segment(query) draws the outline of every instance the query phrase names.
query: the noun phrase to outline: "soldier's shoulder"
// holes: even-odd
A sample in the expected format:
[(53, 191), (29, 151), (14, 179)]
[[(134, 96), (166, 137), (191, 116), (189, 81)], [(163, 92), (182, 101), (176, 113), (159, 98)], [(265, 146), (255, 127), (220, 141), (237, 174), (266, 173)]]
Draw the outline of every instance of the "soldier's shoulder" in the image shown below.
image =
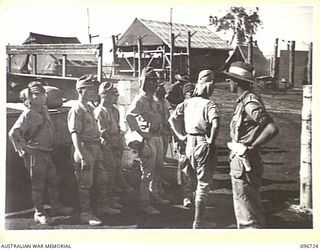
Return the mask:
[(245, 104), (247, 104), (251, 102), (261, 103), (261, 99), (260, 98), (257, 94), (251, 92), (249, 93), (244, 97), (243, 102)]
[(24, 110), (23, 111), (20, 115), (20, 117), (26, 118), (26, 119), (30, 118), (31, 120), (31, 115), (32, 117), (33, 113), (35, 113), (32, 109), (28, 108)]

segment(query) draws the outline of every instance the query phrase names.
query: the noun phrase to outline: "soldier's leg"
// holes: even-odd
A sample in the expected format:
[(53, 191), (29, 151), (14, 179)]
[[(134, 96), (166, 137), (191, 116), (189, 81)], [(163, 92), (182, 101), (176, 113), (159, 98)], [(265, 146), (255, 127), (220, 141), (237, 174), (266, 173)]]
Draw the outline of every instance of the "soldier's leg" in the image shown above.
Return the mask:
[(198, 143), (194, 149), (193, 154), (197, 164), (196, 168), (197, 176), (197, 185), (195, 201), (195, 216), (193, 225), (193, 229), (206, 227), (207, 222), (206, 221), (206, 210), (205, 212), (207, 198), (209, 193), (209, 186), (212, 181), (213, 177), (214, 167), (216, 166), (217, 160), (216, 152), (209, 152), (214, 149), (210, 149), (210, 145), (209, 145), (202, 141), (202, 138), (198, 139)]
[(107, 214), (119, 214), (121, 211), (117, 209), (114, 209), (109, 206), (111, 200), (112, 190), (109, 190), (110, 186), (107, 186), (108, 180), (109, 179), (108, 172), (109, 174), (108, 168), (110, 165), (102, 164), (104, 163), (102, 155), (100, 148), (95, 146), (92, 151), (92, 155), (95, 159), (94, 164), (94, 191), (96, 195), (97, 199), (97, 213), (99, 216), (103, 216)]
[(48, 154), (49, 155), (45, 155), (45, 160), (48, 168), (47, 169), (47, 175), (46, 179), (48, 191), (50, 202), (52, 207), (50, 212), (51, 216), (60, 215), (67, 215), (71, 213), (73, 209), (74, 208), (68, 207), (64, 207), (61, 203), (59, 197), (59, 186), (60, 180), (58, 176), (56, 171), (56, 167), (52, 160), (51, 156)]
[(78, 193), (80, 209), (80, 218), (81, 222), (86, 223), (90, 225), (99, 225), (102, 223), (93, 213), (90, 206), (90, 189), (92, 188), (93, 184), (94, 163), (94, 159), (92, 155), (92, 149), (91, 145), (84, 145), (84, 148), (89, 165), (83, 168), (82, 169), (81, 164), (74, 164), (75, 170), (75, 174), (77, 178), (78, 182)]
[(49, 217), (48, 217), (44, 209), (44, 197), (45, 181), (47, 172), (47, 168), (46, 161), (41, 153), (33, 155), (27, 153), (25, 161), (26, 166), (29, 170), (30, 175), (31, 179), (32, 189), (32, 199), (35, 207), (34, 220), (39, 222), (42, 224), (50, 224), (54, 221)]
[[(262, 207), (260, 193), (259, 191), (262, 174), (262, 166), (260, 157), (257, 155), (251, 158), (250, 157), (250, 162), (253, 167), (251, 172), (245, 172), (240, 176), (232, 175), (232, 181), (233, 199), (235, 215), (236, 215), (237, 225), (238, 228), (263, 228), (265, 225), (263, 208)], [(241, 161), (235, 158), (231, 160), (231, 165), (234, 170), (237, 169), (237, 164), (239, 169), (243, 168), (241, 164)]]
[(119, 209), (123, 206), (120, 204), (114, 199), (115, 195), (117, 179), (116, 178), (116, 160), (113, 153), (112, 148), (108, 145), (103, 145), (101, 148), (103, 163), (103, 167), (106, 169), (107, 173), (106, 189), (107, 201), (107, 206), (111, 208)]
[(140, 193), (140, 209), (149, 214), (157, 214), (160, 212), (151, 206), (150, 195), (150, 188), (149, 190), (150, 182), (152, 177), (152, 173), (155, 163), (155, 149), (156, 151), (155, 144), (152, 137), (151, 139), (146, 140), (145, 145), (141, 152), (140, 151), (138, 156), (139, 156), (141, 163), (141, 167), (140, 167), (142, 175), (141, 174)]
[(115, 164), (115, 179), (117, 184), (121, 190), (122, 191), (129, 192), (133, 192), (134, 190), (128, 183), (125, 178), (123, 173), (122, 164), (122, 150), (117, 149), (113, 149), (113, 157)]
[(163, 172), (163, 166), (164, 162), (163, 155), (163, 142), (161, 137), (155, 137), (156, 152), (155, 157), (155, 167), (154, 171), (152, 175), (152, 180), (150, 184), (150, 188), (152, 200), (155, 204), (161, 204), (159, 205), (168, 204), (170, 200), (163, 199), (160, 194), (165, 195), (163, 185), (164, 185)]

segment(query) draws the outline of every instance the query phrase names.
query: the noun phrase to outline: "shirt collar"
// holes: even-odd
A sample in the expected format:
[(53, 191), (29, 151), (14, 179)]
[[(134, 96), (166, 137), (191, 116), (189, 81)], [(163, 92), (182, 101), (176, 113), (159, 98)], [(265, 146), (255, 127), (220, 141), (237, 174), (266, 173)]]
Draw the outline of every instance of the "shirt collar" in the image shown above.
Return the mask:
[(90, 106), (91, 105), (87, 104), (88, 108), (80, 101), (79, 102), (79, 107), (85, 112), (91, 111), (90, 110)]
[(250, 91), (246, 91), (237, 99), (237, 103), (241, 102), (246, 96), (249, 92)]

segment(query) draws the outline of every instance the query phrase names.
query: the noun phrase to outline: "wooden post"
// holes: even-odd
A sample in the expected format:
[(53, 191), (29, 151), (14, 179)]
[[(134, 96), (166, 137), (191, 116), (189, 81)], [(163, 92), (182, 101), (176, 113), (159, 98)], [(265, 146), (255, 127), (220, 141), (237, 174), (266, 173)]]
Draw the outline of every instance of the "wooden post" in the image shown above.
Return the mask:
[(97, 77), (99, 82), (101, 83), (102, 81), (102, 61), (103, 63), (102, 59), (103, 45), (101, 42), (99, 45), (98, 62), (97, 68), (98, 66), (97, 73)]
[(142, 40), (140, 36), (139, 36), (137, 41), (138, 49), (138, 76), (140, 77), (142, 69)]
[(114, 35), (112, 35), (112, 44), (113, 48), (112, 46), (113, 58), (113, 66), (112, 71), (113, 69), (113, 75), (116, 75), (117, 71), (116, 73), (116, 66), (118, 62), (117, 61), (117, 57), (116, 50), (117, 52), (116, 41), (116, 36)]
[(11, 64), (11, 60), (12, 58), (11, 54), (8, 54), (8, 55), (7, 59), (8, 57), (7, 65), (8, 68), (7, 69), (9, 74), (11, 72), (11, 68), (12, 68)]
[(253, 45), (252, 36), (249, 37), (248, 48), (248, 55), (247, 62), (252, 65), (253, 63)]
[(307, 71), (307, 78), (308, 84), (312, 85), (312, 61), (313, 55), (312, 57), (313, 51), (313, 43), (311, 42), (309, 46), (308, 60)]
[(171, 33), (170, 46), (170, 83), (173, 84), (174, 82), (174, 42), (175, 36), (174, 38), (174, 33)]
[(32, 74), (35, 74), (33, 75), (37, 74), (37, 56), (38, 55), (34, 54), (32, 56), (32, 63), (33, 67), (32, 70)]
[(163, 58), (162, 63), (162, 67), (164, 75), (164, 79), (165, 78), (167, 77), (166, 66), (166, 48), (167, 47), (163, 46), (162, 51), (162, 60)]
[(277, 37), (275, 40), (274, 51), (274, 53), (272, 63), (272, 70), (271, 75), (273, 79), (272, 80), (272, 84), (271, 88), (275, 89), (276, 87), (276, 82), (278, 79), (277, 80), (278, 72), (277, 74), (278, 70), (278, 69), (277, 65), (278, 66), (277, 62), (278, 54), (278, 46), (279, 40)]
[(67, 71), (67, 55), (64, 54), (62, 58), (62, 77), (66, 77)]
[(135, 78), (137, 75), (136, 68), (137, 68), (135, 56), (136, 55), (135, 46), (133, 46), (133, 66), (134, 70), (133, 75)]
[(183, 55), (181, 51), (180, 50), (179, 61), (179, 72), (181, 73), (185, 73), (183, 66)]
[(295, 41), (291, 41), (290, 47), (289, 62), (289, 83), (291, 88), (295, 87), (294, 86), (294, 76), (295, 68), (294, 70), (295, 64)]
[(187, 72), (190, 77), (191, 75), (191, 33), (192, 32), (188, 31), (188, 36), (187, 51)]
[(301, 140), (301, 148), (300, 171), (300, 207), (310, 209), (312, 208), (312, 147), (312, 89), (312, 85), (303, 85), (303, 104), (302, 109)]

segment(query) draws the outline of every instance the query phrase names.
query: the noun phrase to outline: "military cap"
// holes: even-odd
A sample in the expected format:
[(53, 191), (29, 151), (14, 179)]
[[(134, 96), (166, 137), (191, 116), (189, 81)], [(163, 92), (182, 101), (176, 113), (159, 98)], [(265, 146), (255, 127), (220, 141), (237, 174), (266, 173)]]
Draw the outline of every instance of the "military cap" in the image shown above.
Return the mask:
[(107, 81), (108, 82), (102, 82), (99, 87), (98, 92), (99, 95), (105, 94), (109, 92), (114, 92), (114, 88), (112, 83)]
[(212, 71), (210, 70), (203, 70), (199, 73), (198, 78), (198, 83), (200, 83), (213, 82), (214, 80), (214, 76)]
[(41, 82), (39, 81), (33, 81), (29, 83), (28, 86), (28, 90), (30, 94), (41, 93), (45, 93), (45, 90)]
[(190, 80), (190, 76), (187, 74), (176, 74), (175, 77), (176, 80), (183, 82), (189, 82)]
[(78, 79), (76, 83), (76, 89), (87, 87), (94, 87), (97, 82), (97, 80), (93, 77), (95, 76), (89, 75), (84, 75), (79, 78)]
[(189, 92), (193, 92), (195, 88), (195, 84), (191, 83), (187, 83), (183, 86), (182, 90), (183, 94), (184, 95)]

